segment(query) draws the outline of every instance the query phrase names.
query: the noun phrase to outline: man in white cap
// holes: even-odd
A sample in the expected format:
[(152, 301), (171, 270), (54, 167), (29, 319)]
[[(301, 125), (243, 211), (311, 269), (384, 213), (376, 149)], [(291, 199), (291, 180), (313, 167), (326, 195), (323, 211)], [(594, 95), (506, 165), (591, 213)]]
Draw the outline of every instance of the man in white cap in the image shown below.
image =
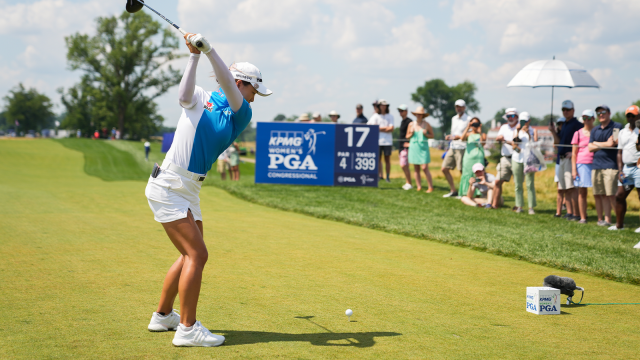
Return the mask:
[(329, 114), (329, 116), (331, 120), (332, 123), (337, 123), (340, 116), (337, 112), (338, 111), (332, 110)]
[(402, 120), (399, 131), (399, 161), (400, 165), (403, 170), (405, 177), (406, 183), (401, 187), (405, 190), (411, 190), (412, 186), (409, 166), (408, 159), (409, 140), (406, 137), (408, 126), (412, 123), (412, 119), (408, 117), (408, 108), (406, 104), (402, 104), (398, 107), (398, 111)]
[(319, 112), (315, 112), (314, 114), (313, 112), (312, 119), (309, 121), (313, 123), (318, 123), (322, 122), (322, 118), (320, 113)]
[(466, 102), (462, 99), (458, 99), (455, 103), (456, 115), (452, 117), (451, 124), (451, 134), (446, 136), (445, 140), (451, 140), (450, 146), (443, 161), (441, 169), (450, 187), (450, 192), (444, 195), (445, 198), (452, 197), (457, 197), (458, 195), (451, 173), (451, 170), (456, 169), (461, 172), (464, 153), (466, 148), (466, 143), (460, 140), (467, 125), (470, 119), (466, 113)]
[(383, 175), (382, 163), (384, 155), (384, 162), (386, 166), (386, 181), (390, 183), (390, 170), (391, 166), (390, 159), (393, 141), (392, 134), (394, 127), (394, 117), (389, 112), (389, 103), (384, 98), (377, 101), (379, 113), (375, 113), (369, 120), (367, 124), (372, 125), (379, 125), (379, 145), (380, 155), (379, 174), (380, 178), (384, 178)]
[(562, 203), (566, 204), (567, 212), (564, 218), (571, 221), (576, 221), (580, 220), (578, 205), (578, 193), (574, 188), (572, 173), (572, 148), (571, 144), (575, 132), (583, 128), (584, 124), (577, 120), (574, 116), (575, 111), (573, 102), (570, 100), (565, 100), (562, 104), (563, 117), (566, 119), (563, 124), (560, 131), (556, 131), (556, 125), (550, 122), (549, 129), (554, 138), (554, 143), (559, 145), (557, 151), (558, 156), (556, 162), (558, 186), (557, 207), (555, 217), (562, 217)]
[(502, 186), (504, 182), (509, 182), (512, 176), (512, 159), (514, 142), (513, 141), (515, 135), (518, 127), (518, 113), (516, 108), (507, 108), (503, 117), (508, 122), (500, 127), (496, 140), (497, 142), (502, 142), (500, 163), (496, 166), (497, 175), (497, 179), (495, 183), (495, 190), (493, 194), (492, 208), (496, 209), (503, 205), (500, 200), (502, 197)]

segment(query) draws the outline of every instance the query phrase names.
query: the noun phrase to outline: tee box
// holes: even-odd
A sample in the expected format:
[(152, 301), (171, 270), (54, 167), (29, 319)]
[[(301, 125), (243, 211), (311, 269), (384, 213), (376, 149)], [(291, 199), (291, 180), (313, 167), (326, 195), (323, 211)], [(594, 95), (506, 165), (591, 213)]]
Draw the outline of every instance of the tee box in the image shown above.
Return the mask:
[(558, 289), (547, 287), (527, 287), (526, 298), (526, 311), (539, 315), (557, 315), (561, 313), (560, 306), (560, 290)]

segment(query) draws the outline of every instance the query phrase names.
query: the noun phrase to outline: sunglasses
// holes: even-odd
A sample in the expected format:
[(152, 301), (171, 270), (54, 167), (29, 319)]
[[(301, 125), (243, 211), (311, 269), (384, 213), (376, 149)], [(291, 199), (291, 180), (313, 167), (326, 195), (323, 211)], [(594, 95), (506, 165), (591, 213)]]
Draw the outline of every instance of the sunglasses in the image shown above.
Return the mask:
[(606, 110), (601, 111), (597, 112), (598, 115), (604, 115), (608, 113)]
[(510, 118), (515, 118), (518, 116), (516, 115), (508, 115), (505, 117)]
[(572, 110), (574, 109), (562, 108), (563, 113), (564, 112), (567, 112)]
[(632, 118), (636, 116), (637, 115), (635, 115), (631, 113), (627, 114), (626, 113), (626, 118)]
[(583, 120), (590, 120), (588, 121), (594, 120), (594, 117), (590, 117), (585, 115), (586, 116), (582, 116)]

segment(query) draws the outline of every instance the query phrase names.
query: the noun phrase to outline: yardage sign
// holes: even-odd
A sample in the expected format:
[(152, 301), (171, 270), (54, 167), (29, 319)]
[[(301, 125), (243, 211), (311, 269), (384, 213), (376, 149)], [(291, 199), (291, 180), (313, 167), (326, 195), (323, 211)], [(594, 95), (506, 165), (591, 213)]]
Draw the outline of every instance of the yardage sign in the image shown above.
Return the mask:
[(258, 123), (257, 129), (256, 172), (255, 179), (256, 183), (276, 183), (285, 184), (337, 186), (377, 186), (378, 146), (378, 134), (379, 130), (377, 126), (316, 123)]

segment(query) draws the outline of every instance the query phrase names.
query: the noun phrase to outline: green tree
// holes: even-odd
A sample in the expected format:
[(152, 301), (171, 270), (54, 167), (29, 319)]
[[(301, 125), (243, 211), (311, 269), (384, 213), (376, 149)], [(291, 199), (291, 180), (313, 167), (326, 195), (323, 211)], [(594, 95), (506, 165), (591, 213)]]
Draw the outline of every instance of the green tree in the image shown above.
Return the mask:
[(7, 130), (8, 128), (8, 124), (6, 119), (5, 112), (3, 111), (1, 112), (0, 113), (0, 130)]
[[(97, 25), (95, 37), (79, 33), (65, 38), (68, 50), (67, 57), (71, 69), (84, 71), (83, 81), (67, 93), (67, 113), (77, 115), (70, 123), (78, 121), (94, 123), (94, 126), (109, 127), (116, 126), (123, 135), (128, 134), (133, 138), (147, 137), (156, 132), (164, 119), (157, 113), (157, 106), (154, 100), (180, 81), (181, 73), (168, 63), (181, 56), (175, 53), (179, 46), (179, 40), (168, 27), (163, 30), (161, 25), (144, 12), (130, 14), (125, 11), (118, 17), (101, 17), (96, 20)], [(88, 112), (73, 106), (85, 105), (91, 101), (91, 111)], [(91, 87), (98, 91), (90, 91)], [(98, 114), (97, 118), (89, 119)]]
[(288, 118), (283, 114), (279, 114), (275, 117), (274, 117), (273, 121), (277, 122), (284, 121)]
[(98, 89), (92, 86), (90, 80), (85, 76), (81, 82), (70, 88), (65, 93), (63, 89), (58, 90), (61, 95), (61, 101), (66, 110), (67, 114), (61, 122), (61, 127), (68, 129), (80, 129), (83, 134), (92, 134), (96, 129), (107, 127), (111, 125), (109, 120), (114, 118), (112, 113), (108, 109), (106, 105), (106, 99)]
[[(33, 88), (27, 90), (21, 83), (16, 88), (9, 91), (9, 95), (5, 96), (6, 105), (4, 111), (5, 121), (8, 127), (15, 127), (16, 132), (33, 130), (38, 132), (45, 128), (51, 127), (55, 114), (51, 111), (52, 105), (51, 100), (45, 95), (39, 93)], [(15, 126), (16, 122), (20, 125)]]
[(467, 107), (467, 112), (478, 112), (480, 109), (480, 104), (474, 97), (477, 88), (475, 84), (469, 81), (465, 81), (454, 86), (450, 87), (441, 79), (433, 79), (426, 82), (412, 94), (412, 100), (423, 105), (428, 112), (439, 121), (441, 133), (450, 133), (451, 129), (451, 119), (456, 113), (454, 105), (455, 101), (459, 99), (465, 100)]

